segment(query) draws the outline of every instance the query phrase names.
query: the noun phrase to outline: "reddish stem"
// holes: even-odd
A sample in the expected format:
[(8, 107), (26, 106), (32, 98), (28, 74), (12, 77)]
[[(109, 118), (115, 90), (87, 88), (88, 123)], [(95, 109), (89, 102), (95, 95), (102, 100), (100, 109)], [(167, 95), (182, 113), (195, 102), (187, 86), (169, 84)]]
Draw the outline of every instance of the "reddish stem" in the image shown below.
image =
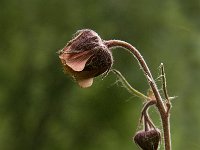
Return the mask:
[(138, 61), (143, 71), (145, 76), (146, 76), (148, 82), (151, 87), (153, 92), (156, 99), (157, 104), (156, 105), (160, 113), (160, 115), (162, 122), (163, 129), (164, 135), (165, 146), (165, 150), (171, 150), (171, 143), (170, 134), (169, 117), (169, 113), (167, 110), (167, 109), (164, 104), (158, 89), (156, 84), (148, 67), (144, 59), (138, 50), (130, 44), (126, 42), (119, 40), (110, 40), (108, 41), (104, 41), (104, 43), (107, 47), (111, 49), (112, 48), (121, 47), (126, 49), (130, 51)]

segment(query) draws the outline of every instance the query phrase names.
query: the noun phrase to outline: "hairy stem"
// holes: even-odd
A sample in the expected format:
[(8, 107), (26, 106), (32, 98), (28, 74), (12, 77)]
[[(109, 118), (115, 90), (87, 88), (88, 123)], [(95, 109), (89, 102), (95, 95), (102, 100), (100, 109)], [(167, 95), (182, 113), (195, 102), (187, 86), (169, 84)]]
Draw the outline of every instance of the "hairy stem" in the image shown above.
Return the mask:
[(162, 80), (162, 84), (164, 95), (166, 99), (167, 103), (166, 101), (167, 110), (167, 114), (168, 114), (171, 107), (171, 105), (168, 94), (167, 89), (166, 79), (164, 67), (163, 63), (161, 63), (161, 70)]
[(169, 104), (169, 101), (167, 89), (166, 80), (164, 66), (162, 62), (160, 66), (161, 66), (162, 83), (164, 84), (162, 84), (164, 95)]
[[(171, 150), (171, 140), (170, 125), (169, 114), (167, 114), (163, 116), (161, 115), (163, 129), (164, 135), (165, 149), (166, 150)], [(170, 111), (166, 112), (169, 113), (169, 112)]]
[(151, 99), (137, 90), (132, 87), (127, 81), (124, 77), (118, 70), (114, 69), (111, 70), (111, 71), (116, 74), (119, 79), (122, 83), (123, 86), (132, 94), (142, 99), (147, 100), (151, 100)]
[(138, 61), (140, 66), (143, 71), (145, 76), (146, 76), (148, 82), (151, 87), (153, 92), (156, 99), (157, 104), (156, 105), (159, 111), (161, 117), (163, 129), (164, 135), (165, 146), (165, 150), (171, 150), (171, 146), (170, 131), (169, 120), (169, 116), (166, 108), (163, 102), (160, 94), (156, 84), (148, 67), (144, 59), (138, 50), (130, 44), (126, 42), (119, 40), (111, 40), (107, 41), (104, 41), (104, 44), (108, 46), (107, 47), (111, 49), (112, 48), (121, 47), (126, 49), (130, 51)]
[(148, 114), (148, 111), (149, 107), (156, 104), (156, 101), (155, 100), (151, 100), (147, 102), (144, 106), (141, 112), (141, 117), (140, 122), (141, 122), (143, 118), (145, 123), (146, 120), (145, 127), (145, 131), (147, 131), (146, 128), (147, 125), (146, 124), (147, 122), (150, 127), (155, 129), (156, 131), (156, 128), (152, 121), (151, 120)]

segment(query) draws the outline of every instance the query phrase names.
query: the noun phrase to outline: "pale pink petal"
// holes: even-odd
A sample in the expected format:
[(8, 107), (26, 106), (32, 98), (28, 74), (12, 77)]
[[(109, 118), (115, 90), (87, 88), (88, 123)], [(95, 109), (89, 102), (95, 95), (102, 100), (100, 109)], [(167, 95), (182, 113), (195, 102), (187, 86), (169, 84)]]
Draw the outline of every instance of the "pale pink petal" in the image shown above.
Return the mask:
[(82, 71), (84, 69), (85, 65), (88, 60), (88, 59), (93, 55), (88, 53), (90, 52), (82, 52), (84, 53), (73, 54), (69, 54), (65, 53), (59, 56), (59, 57), (65, 65), (69, 66), (71, 68), (75, 71)]
[(85, 79), (79, 80), (77, 81), (80, 87), (85, 88), (87, 88), (91, 86), (93, 82), (93, 78), (88, 78), (90, 79)]
[(66, 61), (66, 65), (67, 65), (75, 71), (82, 71), (84, 69), (85, 65), (89, 58), (88, 56), (88, 58), (81, 61)]

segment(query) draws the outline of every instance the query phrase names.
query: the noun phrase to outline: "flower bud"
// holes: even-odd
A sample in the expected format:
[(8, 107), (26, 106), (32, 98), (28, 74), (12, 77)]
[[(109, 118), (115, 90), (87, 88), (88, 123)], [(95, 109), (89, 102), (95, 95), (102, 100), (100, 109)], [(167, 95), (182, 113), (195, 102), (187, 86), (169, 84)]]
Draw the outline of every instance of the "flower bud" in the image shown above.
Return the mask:
[(134, 139), (135, 143), (139, 145), (139, 147), (143, 149), (144, 150), (157, 150), (158, 148), (159, 143), (161, 138), (159, 130), (152, 129), (148, 131), (141, 131), (137, 132), (135, 136), (134, 135)]
[(113, 61), (112, 55), (110, 51), (107, 47), (103, 42), (99, 35), (95, 32), (91, 30), (87, 29), (86, 29), (78, 31), (75, 35), (73, 39), (70, 41), (68, 43), (59, 53), (59, 58), (60, 58), (64, 68), (65, 72), (69, 74), (78, 82), (81, 87), (87, 87), (91, 86), (93, 82), (93, 78), (106, 72), (109, 72), (110, 68), (112, 67)]

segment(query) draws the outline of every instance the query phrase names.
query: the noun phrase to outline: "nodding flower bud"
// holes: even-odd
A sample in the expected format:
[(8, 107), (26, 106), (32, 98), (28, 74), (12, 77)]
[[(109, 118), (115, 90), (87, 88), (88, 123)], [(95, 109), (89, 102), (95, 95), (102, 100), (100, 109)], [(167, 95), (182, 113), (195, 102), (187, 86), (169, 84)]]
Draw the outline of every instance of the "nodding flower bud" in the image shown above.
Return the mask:
[(156, 129), (151, 129), (148, 131), (138, 131), (134, 137), (134, 139), (135, 143), (139, 145), (140, 148), (142, 148), (142, 150), (157, 150), (158, 148), (158, 147), (161, 137), (160, 133), (158, 129), (154, 130)]
[(113, 63), (113, 58), (111, 53), (107, 46), (103, 43), (103, 41), (97, 33), (91, 30), (87, 29), (82, 29), (84, 30), (80, 30), (76, 33), (75, 34), (73, 39), (67, 43), (67, 44), (63, 49), (59, 51), (59, 57), (63, 65), (65, 72), (72, 76), (78, 83), (81, 87), (85, 88), (91, 86), (93, 82), (93, 78), (104, 73), (108, 73)]

